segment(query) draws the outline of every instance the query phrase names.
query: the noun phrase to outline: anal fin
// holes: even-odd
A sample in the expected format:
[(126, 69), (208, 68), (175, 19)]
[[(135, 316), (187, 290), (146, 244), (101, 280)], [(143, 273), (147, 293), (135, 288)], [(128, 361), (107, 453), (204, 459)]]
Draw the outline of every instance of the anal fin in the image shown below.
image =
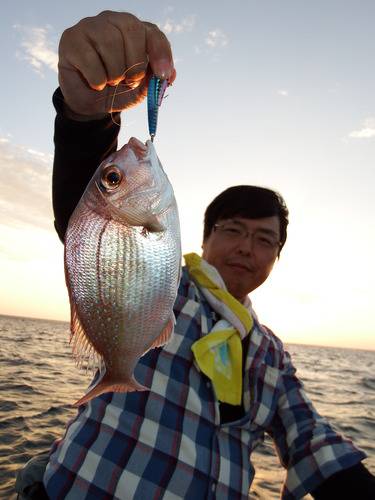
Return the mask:
[(152, 344), (149, 349), (150, 349), (158, 347), (165, 345), (169, 341), (172, 334), (173, 334), (175, 322), (175, 318), (173, 312), (171, 317), (167, 322), (165, 326), (160, 334), (155, 340)]

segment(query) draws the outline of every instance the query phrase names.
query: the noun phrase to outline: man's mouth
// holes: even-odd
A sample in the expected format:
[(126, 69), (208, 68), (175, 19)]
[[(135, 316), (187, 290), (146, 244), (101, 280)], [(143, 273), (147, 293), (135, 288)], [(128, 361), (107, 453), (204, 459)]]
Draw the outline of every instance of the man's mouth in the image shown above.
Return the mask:
[(254, 270), (247, 264), (245, 264), (241, 262), (228, 262), (227, 265), (229, 265), (231, 267), (237, 268), (237, 269), (249, 272), (251, 272)]

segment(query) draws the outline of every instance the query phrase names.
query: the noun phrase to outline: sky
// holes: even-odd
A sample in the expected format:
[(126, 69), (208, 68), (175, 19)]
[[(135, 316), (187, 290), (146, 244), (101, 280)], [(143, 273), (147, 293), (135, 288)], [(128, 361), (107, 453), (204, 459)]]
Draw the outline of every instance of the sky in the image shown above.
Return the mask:
[[(82, 19), (105, 10), (127, 11), (159, 25), (171, 42), (178, 76), (160, 110), (156, 149), (174, 188), (180, 212), (183, 252), (200, 252), (204, 209), (215, 195), (233, 184), (255, 184), (278, 190), (286, 200), (291, 215), (287, 243), (267, 282), (250, 295), (260, 320), (285, 342), (375, 349), (375, 99), (374, 34), (375, 2), (371, 0), (307, 0), (157, 1), (129, 1), (67, 0), (60, 2), (18, 0), (2, 3), (0, 50), (2, 65), (0, 110), (0, 313), (61, 320), (69, 320), (69, 302), (64, 280), (63, 247), (54, 230), (51, 197), (54, 110), (50, 99), (57, 84), (57, 48), (62, 32)], [(119, 146), (133, 135), (144, 141), (148, 138), (146, 107), (144, 103), (124, 114)]]

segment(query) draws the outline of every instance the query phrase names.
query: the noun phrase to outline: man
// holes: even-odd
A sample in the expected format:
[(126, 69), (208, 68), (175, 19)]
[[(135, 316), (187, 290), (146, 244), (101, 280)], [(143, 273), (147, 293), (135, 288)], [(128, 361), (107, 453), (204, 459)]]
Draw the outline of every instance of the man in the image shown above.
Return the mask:
[[(310, 491), (316, 499), (341, 498), (374, 498), (374, 479), (360, 462), (366, 456), (349, 441), (340, 436), (319, 416), (306, 396), (280, 340), (258, 322), (247, 295), (266, 280), (286, 240), (288, 211), (282, 198), (273, 191), (252, 186), (235, 186), (221, 193), (206, 209), (202, 257), (188, 255), (174, 309), (177, 321), (173, 340), (162, 349), (154, 349), (141, 358), (135, 373), (138, 382), (150, 387), (150, 391), (121, 394), (107, 393), (82, 406), (63, 439), (54, 444), (44, 478), (47, 495), (53, 499), (139, 498), (170, 499), (229, 499), (246, 498), (254, 473), (250, 459), (251, 453), (266, 431), (272, 436), (287, 475), (282, 494), (283, 499), (301, 498)], [(156, 26), (125, 13), (104, 12), (96, 17), (84, 19), (63, 34), (59, 49), (59, 89), (53, 97), (57, 113), (55, 133), (55, 158), (53, 178), (53, 199), (57, 232), (63, 241), (69, 218), (97, 166), (117, 145), (119, 115), (111, 116), (110, 111), (118, 112), (136, 104), (145, 96), (149, 75), (153, 73), (172, 82), (176, 77), (169, 41)], [(217, 366), (222, 362), (239, 376), (223, 389)], [(215, 346), (217, 356), (213, 364), (204, 342), (220, 337), (225, 339)], [(115, 87), (125, 76), (129, 91), (113, 96)]]

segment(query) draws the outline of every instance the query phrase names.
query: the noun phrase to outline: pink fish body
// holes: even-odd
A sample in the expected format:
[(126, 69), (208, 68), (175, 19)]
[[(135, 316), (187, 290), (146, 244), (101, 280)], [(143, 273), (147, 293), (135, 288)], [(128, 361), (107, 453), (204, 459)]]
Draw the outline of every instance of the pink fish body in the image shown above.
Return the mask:
[(176, 297), (181, 265), (180, 233), (177, 207), (172, 187), (156, 154), (153, 144), (149, 140), (145, 145), (133, 137), (125, 146), (105, 160), (98, 168), (70, 219), (65, 239), (65, 273), (71, 308), (71, 340), (74, 355), (79, 362), (90, 358), (96, 360), (101, 368), (100, 380), (88, 393), (74, 404), (78, 406), (105, 392), (124, 392), (147, 389), (135, 380), (133, 373), (139, 358), (150, 349), (167, 343), (173, 331), (174, 324), (173, 305)]

